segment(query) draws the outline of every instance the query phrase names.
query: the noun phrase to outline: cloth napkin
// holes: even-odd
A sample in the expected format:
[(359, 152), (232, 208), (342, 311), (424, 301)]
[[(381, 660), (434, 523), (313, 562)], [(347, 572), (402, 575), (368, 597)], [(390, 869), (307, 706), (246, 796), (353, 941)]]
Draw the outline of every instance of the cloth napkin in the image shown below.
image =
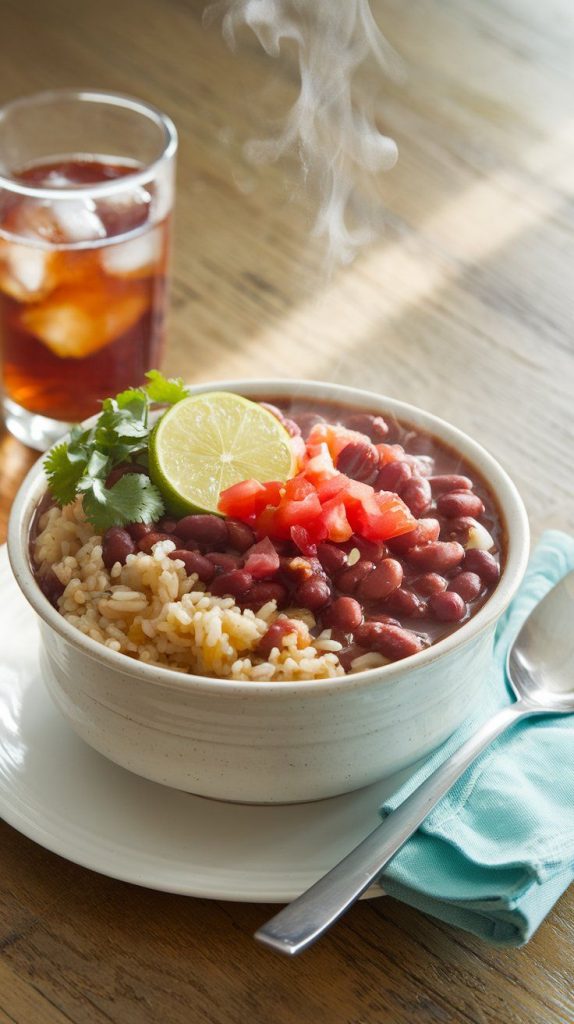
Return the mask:
[[(511, 727), (484, 752), (440, 802), (380, 877), (381, 885), (388, 894), (438, 918), (499, 945), (521, 945), (527, 942), (574, 876), (574, 715), (532, 718)], [(493, 660), (480, 712), (461, 726), (380, 809), (385, 817), (488, 717), (513, 699), (506, 682), (505, 665), (506, 652), (532, 607), (574, 566), (574, 539), (555, 530), (545, 533), (531, 560), (521, 588), (497, 627)]]

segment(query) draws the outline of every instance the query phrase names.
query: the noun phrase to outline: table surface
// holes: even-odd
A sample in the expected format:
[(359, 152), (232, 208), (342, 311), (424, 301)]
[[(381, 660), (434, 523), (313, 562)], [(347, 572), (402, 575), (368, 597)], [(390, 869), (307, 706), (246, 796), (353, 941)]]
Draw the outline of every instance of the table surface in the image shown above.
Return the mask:
[[(203, 29), (200, 0), (87, 1), (51, 0), (3, 0), (0, 42), (0, 102), (32, 90), (84, 83), (140, 95), (173, 115), (181, 136), (168, 369), (191, 380), (295, 375), (366, 386), (426, 407), (477, 437), (510, 471), (525, 498), (535, 538), (546, 526), (574, 529), (572, 403), (574, 388), (572, 310), (574, 248), (572, 74), (574, 11), (570, 0), (496, 0), (482, 5), (470, 0), (388, 0), (376, 8), (388, 37), (407, 62), (407, 81), (381, 88), (382, 121), (401, 149), (398, 165), (380, 184), (387, 212), (385, 233), (350, 266), (326, 275), (319, 243), (309, 237), (314, 205), (297, 181), (295, 161), (257, 171), (244, 160), (243, 145), (295, 96), (295, 76), (288, 65), (270, 61), (248, 37), (236, 55), (229, 52), (216, 29)], [(273, 908), (196, 900), (152, 892), (99, 876), (54, 856), (3, 825), (0, 880), (0, 1024), (146, 1024), (150, 1022), (233, 1024), (477, 1022), (548, 1024), (574, 1021), (574, 892), (564, 896), (526, 949), (500, 951), (386, 898), (358, 905), (325, 940), (298, 960), (284, 961), (253, 943), (251, 934)], [(11, 499), (33, 455), (4, 433), (0, 438), (1, 540)]]

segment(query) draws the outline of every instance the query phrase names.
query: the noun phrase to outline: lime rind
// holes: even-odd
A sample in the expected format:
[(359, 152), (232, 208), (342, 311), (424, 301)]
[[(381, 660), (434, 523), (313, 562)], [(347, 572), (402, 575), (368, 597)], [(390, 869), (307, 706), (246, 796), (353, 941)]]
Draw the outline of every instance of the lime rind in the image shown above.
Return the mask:
[(150, 476), (164, 496), (168, 510), (173, 514), (181, 515), (191, 512), (216, 512), (221, 491), (245, 479), (254, 478), (262, 482), (288, 479), (295, 471), (295, 458), (289, 435), (281, 423), (267, 410), (258, 404), (231, 392), (208, 392), (192, 396), (179, 402), (164, 414), (150, 436)]

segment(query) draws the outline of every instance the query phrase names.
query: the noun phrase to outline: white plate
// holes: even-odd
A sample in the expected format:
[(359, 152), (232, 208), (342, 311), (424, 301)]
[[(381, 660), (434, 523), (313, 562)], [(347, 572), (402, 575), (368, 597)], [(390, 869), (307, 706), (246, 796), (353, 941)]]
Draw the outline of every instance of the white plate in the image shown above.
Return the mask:
[[(271, 807), (230, 804), (193, 796), (149, 782), (111, 763), (90, 748), (73, 733), (53, 705), (43, 685), (38, 668), (38, 631), (35, 614), (25, 601), (13, 579), (4, 546), (0, 548), (0, 594), (2, 607), (0, 650), (0, 814), (11, 826), (46, 848), (74, 862), (108, 876), (155, 889), (207, 898), (259, 902), (284, 902), (293, 899), (316, 880), (377, 825), (379, 804), (407, 773), (354, 793), (314, 803)], [(382, 895), (377, 885), (368, 891), (367, 896)]]

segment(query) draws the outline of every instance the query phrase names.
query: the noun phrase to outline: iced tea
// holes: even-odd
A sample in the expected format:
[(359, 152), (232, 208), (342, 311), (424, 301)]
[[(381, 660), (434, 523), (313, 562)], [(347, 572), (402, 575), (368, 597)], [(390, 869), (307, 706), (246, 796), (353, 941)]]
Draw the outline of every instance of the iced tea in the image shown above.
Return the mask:
[[(86, 196), (86, 188), (134, 174), (135, 164), (101, 158), (72, 157), (56, 161), (42, 162), (11, 174), (13, 181), (44, 190), (42, 199), (29, 194), (0, 192), (0, 345), (5, 399), (30, 412), (58, 421), (77, 421), (97, 412), (101, 398), (142, 380), (147, 369), (159, 364), (163, 338), (170, 208), (158, 216), (154, 182), (110, 194)], [(78, 198), (46, 198), (46, 189), (76, 189)]]

